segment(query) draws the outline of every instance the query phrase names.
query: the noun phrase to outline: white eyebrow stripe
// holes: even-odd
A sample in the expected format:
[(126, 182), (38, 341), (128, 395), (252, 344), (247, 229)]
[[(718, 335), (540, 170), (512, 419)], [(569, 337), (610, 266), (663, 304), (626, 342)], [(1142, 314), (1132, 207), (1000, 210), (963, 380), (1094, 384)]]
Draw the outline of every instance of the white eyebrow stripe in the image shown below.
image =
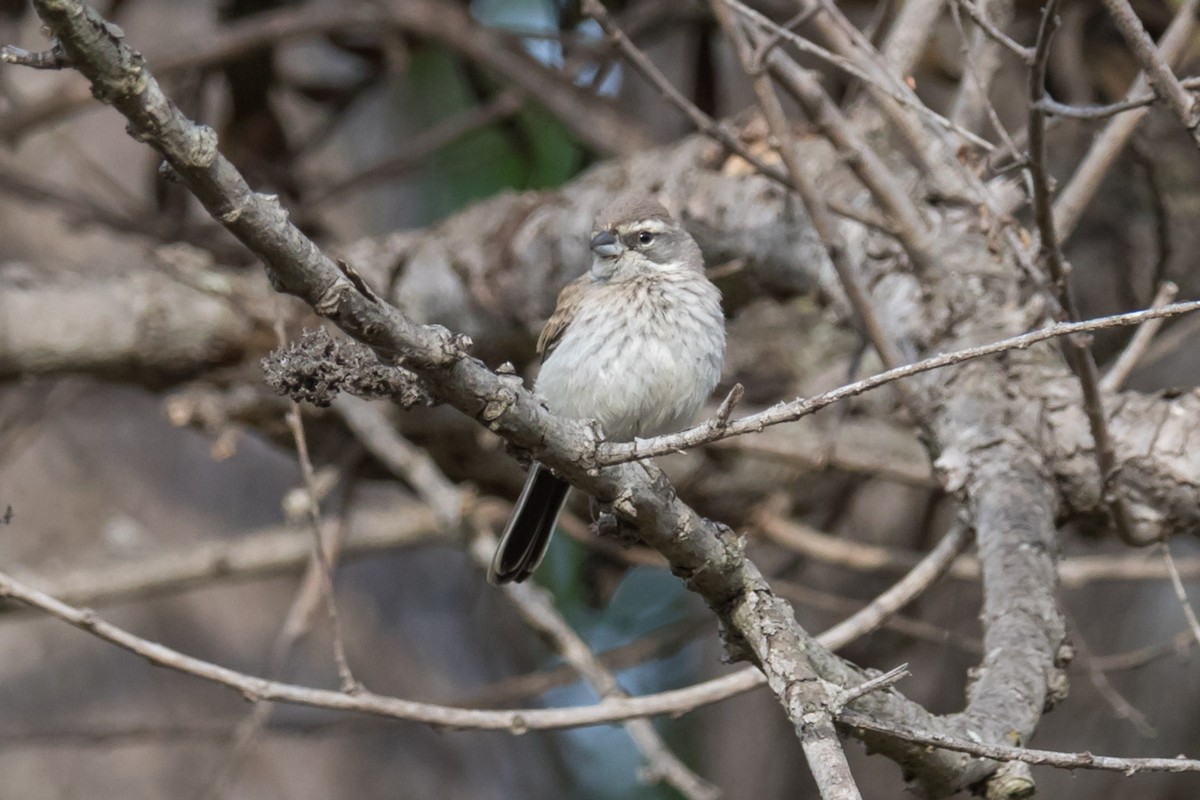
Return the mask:
[(623, 234), (635, 231), (646, 231), (652, 233), (663, 233), (667, 231), (669, 227), (667, 223), (662, 220), (652, 218), (645, 220), (640, 220), (618, 226), (618, 232)]

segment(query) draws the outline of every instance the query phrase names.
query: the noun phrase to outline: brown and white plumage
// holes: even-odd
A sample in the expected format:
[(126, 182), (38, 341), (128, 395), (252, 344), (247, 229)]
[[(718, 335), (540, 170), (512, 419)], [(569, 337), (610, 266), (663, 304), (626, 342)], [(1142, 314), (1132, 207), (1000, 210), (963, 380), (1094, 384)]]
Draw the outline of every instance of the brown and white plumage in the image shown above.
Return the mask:
[[(591, 244), (594, 256), (591, 270), (565, 287), (537, 343), (543, 362), (534, 390), (555, 414), (598, 421), (610, 440), (621, 441), (650, 437), (685, 427), (718, 382), (723, 362), (725, 336), (719, 291), (705, 278), (700, 248), (659, 203), (636, 197), (619, 199), (597, 215)], [(567, 485), (542, 466), (535, 463), (488, 573), (493, 583), (525, 580), (540, 563), (567, 492)]]

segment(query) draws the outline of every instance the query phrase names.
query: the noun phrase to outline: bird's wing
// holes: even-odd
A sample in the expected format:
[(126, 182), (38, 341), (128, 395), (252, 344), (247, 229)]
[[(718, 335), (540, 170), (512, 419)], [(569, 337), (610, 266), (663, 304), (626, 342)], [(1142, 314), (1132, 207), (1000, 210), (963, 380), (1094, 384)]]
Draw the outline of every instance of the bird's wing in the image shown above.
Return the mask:
[(590, 274), (586, 273), (579, 278), (567, 284), (559, 294), (554, 312), (542, 330), (537, 343), (537, 350), (543, 362), (553, 351), (569, 326), (576, 317), (581, 303), (586, 293), (586, 286), (592, 282)]

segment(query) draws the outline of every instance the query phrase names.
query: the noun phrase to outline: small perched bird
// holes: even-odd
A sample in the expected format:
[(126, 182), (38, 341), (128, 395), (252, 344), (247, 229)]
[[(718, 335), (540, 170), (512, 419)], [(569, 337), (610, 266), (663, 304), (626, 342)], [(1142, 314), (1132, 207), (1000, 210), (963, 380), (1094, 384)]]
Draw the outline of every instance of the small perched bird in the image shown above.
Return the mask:
[[(598, 421), (610, 441), (628, 441), (676, 431), (686, 427), (719, 380), (724, 360), (725, 329), (719, 291), (705, 276), (702, 254), (696, 242), (659, 203), (646, 198), (626, 197), (614, 202), (596, 216), (590, 246), (594, 258), (588, 272), (562, 289), (554, 312), (536, 344), (543, 361), (534, 389), (554, 414)], [(488, 572), (488, 580), (495, 584), (526, 580), (542, 560), (570, 486), (537, 462), (532, 467)]]

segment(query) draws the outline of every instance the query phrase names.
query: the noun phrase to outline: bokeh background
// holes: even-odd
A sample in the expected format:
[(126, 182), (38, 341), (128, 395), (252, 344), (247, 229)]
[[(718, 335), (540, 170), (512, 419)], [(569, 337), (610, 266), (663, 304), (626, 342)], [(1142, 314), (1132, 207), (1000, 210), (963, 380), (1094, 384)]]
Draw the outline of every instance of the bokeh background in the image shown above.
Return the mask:
[[(257, 360), (276, 345), (269, 321), (281, 318), (290, 336), (316, 322), (290, 299), (218, 323), (223, 335), (202, 357), (89, 361), (71, 337), (77, 321), (151, 276), (187, 284), (199, 262), (258, 299), (269, 297), (261, 271), (176, 185), (161, 178), (153, 152), (129, 138), (117, 113), (91, 100), (78, 75), (0, 68), (0, 315), (0, 435), (0, 509), (14, 512), (0, 528), (0, 568), (99, 609), (103, 616), (148, 638), (232, 668), (310, 685), (336, 686), (328, 620), (318, 612), (280, 665), (271, 652), (299, 584), (303, 558), (252, 576), (220, 576), (103, 594), (128, 569), (167, 570), (172, 558), (273, 534), (304, 542), (300, 467), (283, 419), (288, 404), (264, 387)], [(312, 31), (225, 53), (214, 47), (219, 31), (262, 14), (304, 13), (323, 2), (114, 0), (102, 4), (186, 112), (218, 129), (224, 150), (260, 189), (276, 192), (310, 234), (335, 251), (437, 223), (475, 201), (509, 191), (552, 190), (619, 150), (622, 142), (587, 136), (588, 120), (557, 115), (486, 57), (487, 47), (548, 68), (627, 122), (628, 142), (669, 143), (691, 132), (687, 121), (605, 47), (599, 29), (566, 0), (424, 0), (438, 24), (481, 33), (486, 46), (442, 35), (374, 30)], [(230, 741), (251, 708), (233, 693), (152, 666), (63, 624), (11, 606), (0, 609), (0, 798), (670, 798), (673, 791), (639, 780), (639, 755), (621, 727), (522, 735), (450, 731), (300, 708), (280, 708), (234, 760)], [(370, 458), (332, 411), (304, 409), (327, 525), (377, 533), (411, 527), (407, 543), (343, 555), (334, 580), (348, 659), (358, 679), (375, 691), (414, 699), (492, 707), (581, 704), (595, 700), (490, 586), (459, 541), (435, 529), (418, 499)], [(748, 535), (751, 553), (811, 631), (833, 625), (901, 575), (903, 563), (867, 570), (817, 557), (761, 530), (763, 510), (849, 540), (915, 554), (934, 543), (953, 515), (913, 434), (889, 417), (893, 399), (881, 392), (783, 431), (669, 460), (683, 497)], [(1070, 700), (1045, 718), (1035, 746), (1133, 756), (1200, 752), (1200, 674), (1179, 606), (1166, 580), (1104, 579), (1062, 588), (1077, 650)], [(1172, 117), (1156, 110), (1118, 162), (1067, 249), (1085, 316), (1146, 307), (1162, 280), (1177, 282), (1183, 299), (1200, 295), (1200, 159)], [(618, 674), (634, 694), (676, 687), (728, 671), (710, 614), (663, 569), (632, 563), (628, 552), (561, 535), (537, 578), (592, 647), (636, 662)], [(742, 381), (751, 407), (838, 386), (858, 368), (859, 341), (822, 298), (739, 281), (736, 264), (711, 264), (731, 301), (729, 368), (721, 389)], [(773, 699), (760, 690), (658, 725), (679, 756), (732, 799), (816, 796), (793, 733)], [(844, 650), (862, 666), (912, 665), (903, 691), (938, 713), (960, 708), (969, 668), (979, 659), (978, 584), (950, 577), (932, 589), (899, 620)], [(754, 98), (703, 3), (632, 0), (607, 4), (618, 21), (688, 97), (718, 118), (742, 114)], [(1137, 69), (1097, 3), (1068, 2), (1049, 82), (1058, 100), (1086, 103), (1118, 99)], [(395, 419), (451, 476), (486, 497), (512, 501), (523, 474), (496, 439), (446, 410), (420, 409)], [(1200, 792), (1196, 777), (1036, 771), (1043, 797), (1184, 800)], [(1169, 324), (1131, 378), (1134, 388), (1154, 392), (1197, 385), (1200, 326), (1193, 317)], [(913, 79), (932, 107), (944, 108), (962, 75), (962, 34), (946, 13)], [(489, 363), (532, 368), (532, 343), (557, 286), (540, 287), (540, 307), (512, 310), (513, 335), (480, 345)], [(41, 319), (69, 345), (43, 359), (13, 356), (22, 339), (12, 325), (20, 302), (44, 303)], [(1050, 133), (1055, 174), (1068, 176), (1099, 123), (1058, 121)], [(992, 94), (1000, 118), (1014, 130), (1024, 117), (1024, 68), (1005, 61)], [(44, 48), (36, 18), (21, 0), (0, 1), (0, 41)], [(848, 745), (865, 796), (897, 796), (899, 769)], [(885, 28), (895, 2), (840, 3), (870, 33)], [(1175, 9), (1168, 0), (1135, 3), (1148, 29), (1159, 34)], [(1010, 35), (1032, 42), (1038, 4), (1018, 1)], [(1122, 552), (1113, 542), (1066, 536), (1067, 557)], [(1200, 595), (1194, 542), (1174, 543), (1193, 595)], [(1128, 333), (1098, 336), (1098, 358), (1115, 355)], [(858, 86), (830, 74), (836, 96), (852, 99)], [(754, 4), (780, 19), (791, 13), (783, 0)]]

